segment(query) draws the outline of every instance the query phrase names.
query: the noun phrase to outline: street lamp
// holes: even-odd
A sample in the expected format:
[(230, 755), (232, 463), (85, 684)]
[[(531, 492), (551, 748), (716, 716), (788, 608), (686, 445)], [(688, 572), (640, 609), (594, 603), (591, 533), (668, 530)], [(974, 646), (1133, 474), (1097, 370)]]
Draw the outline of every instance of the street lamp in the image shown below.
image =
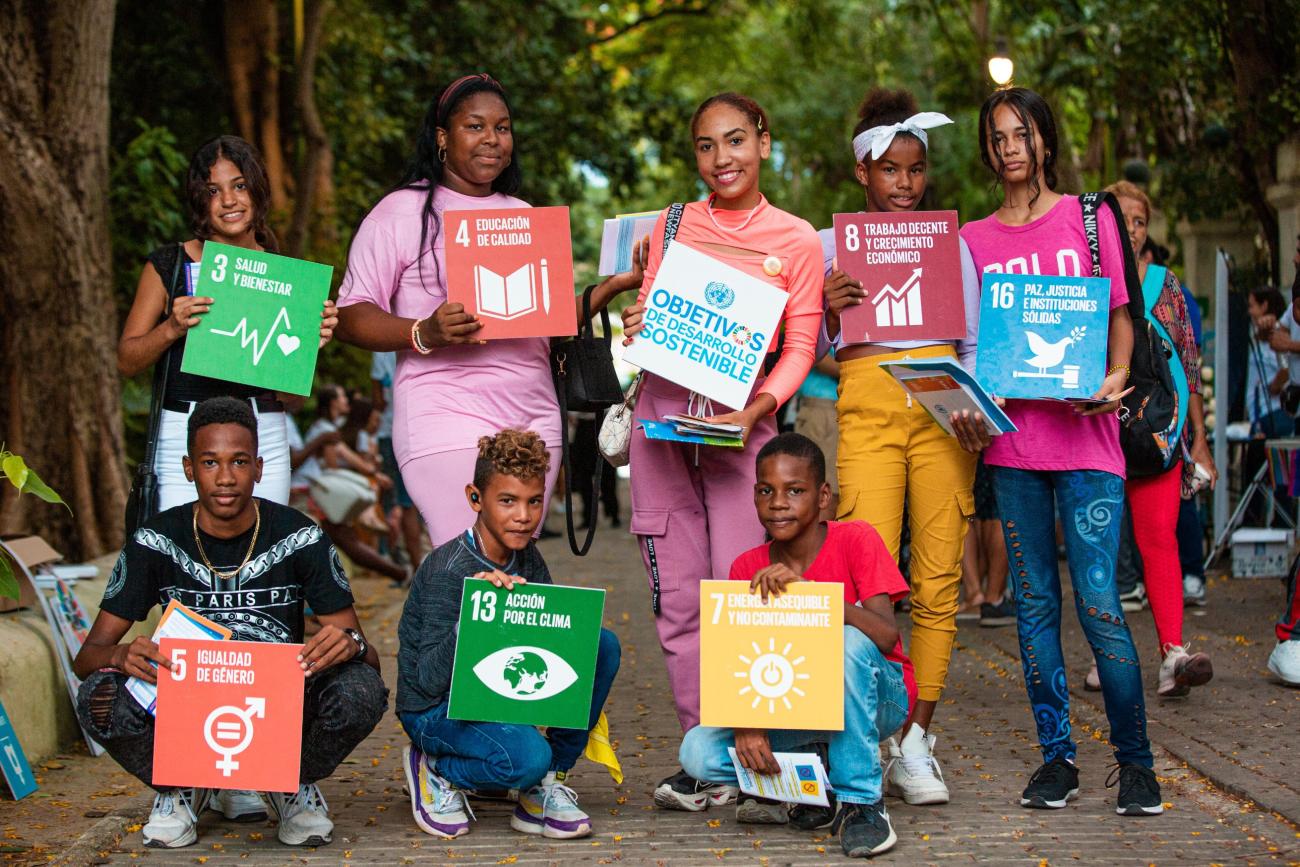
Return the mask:
[(990, 77), (999, 88), (1007, 87), (1012, 80), (1014, 69), (1014, 63), (1008, 55), (1007, 46), (1005, 39), (999, 38), (996, 43), (995, 54), (988, 59), (987, 66)]

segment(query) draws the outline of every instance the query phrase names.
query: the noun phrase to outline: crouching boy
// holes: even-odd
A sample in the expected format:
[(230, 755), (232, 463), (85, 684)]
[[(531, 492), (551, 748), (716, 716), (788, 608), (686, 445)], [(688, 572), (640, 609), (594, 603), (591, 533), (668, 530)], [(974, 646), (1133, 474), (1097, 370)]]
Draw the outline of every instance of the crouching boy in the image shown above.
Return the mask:
[[(737, 775), (727, 749), (734, 745), (740, 764), (761, 775), (780, 772), (772, 752), (821, 752), (829, 758), (828, 776), (835, 795), (829, 808), (801, 805), (789, 810), (788, 822), (806, 830), (830, 825), (839, 835), (844, 853), (852, 857), (869, 857), (891, 849), (897, 840), (883, 803), (879, 743), (901, 726), (916, 695), (911, 663), (903, 653), (891, 602), (906, 594), (907, 586), (877, 532), (866, 522), (820, 522), (819, 515), (829, 504), (831, 493), (825, 478), (825, 458), (817, 445), (803, 435), (788, 433), (772, 438), (758, 453), (754, 504), (772, 542), (743, 553), (732, 565), (730, 579), (750, 582), (752, 593), (779, 596), (787, 585), (798, 580), (841, 582), (844, 588), (844, 731), (832, 732), (695, 727), (686, 734), (679, 753), (684, 772), (702, 781), (737, 785)], [(785, 805), (742, 794), (737, 810), (737, 821), (780, 823), (788, 821)]]
[[(232, 640), (287, 643), (304, 641), (304, 600), (323, 625), (305, 644), (299, 659), (305, 674), (300, 788), (295, 794), (269, 793), (270, 801), (279, 818), (278, 837), (286, 845), (317, 846), (331, 842), (333, 825), (318, 786), (372, 730), (387, 710), (387, 691), (380, 676), (378, 656), (362, 635), (348, 581), (334, 548), (316, 525), (294, 509), (252, 496), (263, 463), (257, 455), (257, 420), (248, 402), (222, 396), (204, 401), (190, 414), (184, 473), (196, 485), (198, 501), (164, 511), (145, 524), (128, 541), (111, 574), (100, 611), (73, 665), (82, 680), (76, 711), (81, 723), (122, 767), (152, 787), (155, 720), (125, 689), (129, 675), (156, 684), (155, 664), (171, 670), (172, 663), (147, 636), (119, 644), (133, 624), (146, 618), (153, 607), (175, 600), (232, 632)], [(197, 816), (208, 806), (239, 822), (266, 818), (264, 802), (258, 792), (153, 787), (158, 790), (149, 819), (142, 829), (145, 846), (172, 849), (197, 842)]]
[(551, 575), (532, 538), (544, 515), (545, 480), (550, 458), (542, 440), (536, 433), (506, 429), (492, 437), (481, 437), (472, 483), (465, 486), (465, 495), (477, 517), (474, 525), (430, 553), (416, 572), (399, 626), (397, 712), (412, 743), (404, 750), (404, 765), (416, 825), (433, 836), (452, 839), (469, 832), (472, 815), (465, 790), (518, 789), (521, 794), (510, 823), (516, 831), (553, 838), (583, 837), (591, 833), (591, 819), (580, 809), (575, 792), (565, 784), (566, 776), (587, 744), (589, 731), (597, 723), (620, 663), (620, 644), (612, 631), (601, 629), (588, 728), (582, 730), (549, 728), (544, 738), (534, 726), (448, 719), (449, 697), (464, 579), (483, 578), (508, 591), (527, 583), (552, 584)]

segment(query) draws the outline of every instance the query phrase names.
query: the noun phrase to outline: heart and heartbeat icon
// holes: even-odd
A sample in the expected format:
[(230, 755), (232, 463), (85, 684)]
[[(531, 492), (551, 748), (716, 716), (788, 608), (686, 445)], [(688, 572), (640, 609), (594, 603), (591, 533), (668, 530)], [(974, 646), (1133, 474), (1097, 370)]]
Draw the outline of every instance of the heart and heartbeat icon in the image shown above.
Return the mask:
[(259, 341), (259, 332), (256, 328), (249, 330), (246, 316), (232, 329), (228, 331), (214, 329), (209, 333), (222, 336), (240, 337), (241, 349), (253, 344), (253, 365), (258, 366), (273, 336), (277, 346), (285, 357), (300, 349), (302, 338), (282, 332), (276, 335), (283, 321), (284, 330), (291, 327), (286, 307), (282, 307), (275, 319), (264, 340)]

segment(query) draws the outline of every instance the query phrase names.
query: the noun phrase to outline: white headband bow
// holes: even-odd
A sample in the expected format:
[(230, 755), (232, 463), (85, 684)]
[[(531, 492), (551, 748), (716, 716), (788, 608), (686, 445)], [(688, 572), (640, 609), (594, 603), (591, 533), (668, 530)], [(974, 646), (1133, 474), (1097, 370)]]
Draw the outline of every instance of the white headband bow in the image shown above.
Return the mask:
[(940, 112), (919, 112), (901, 122), (890, 125), (877, 126), (866, 130), (855, 137), (852, 144), (856, 160), (862, 162), (869, 151), (872, 160), (878, 159), (888, 150), (898, 132), (905, 132), (916, 136), (928, 150), (928, 136), (924, 130), (952, 123), (950, 118)]

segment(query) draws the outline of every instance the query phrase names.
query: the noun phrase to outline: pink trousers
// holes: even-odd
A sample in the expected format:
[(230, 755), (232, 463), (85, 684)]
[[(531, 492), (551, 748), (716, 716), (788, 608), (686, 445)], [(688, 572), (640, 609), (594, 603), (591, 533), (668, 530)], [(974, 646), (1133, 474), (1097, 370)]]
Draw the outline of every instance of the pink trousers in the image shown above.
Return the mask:
[[(472, 482), (478, 451), (477, 447), (440, 452), (411, 459), (401, 467), (402, 478), (408, 493), (418, 509), (427, 527), (432, 544), (437, 547), (474, 525), (475, 515), (465, 494), (465, 486)], [(550, 463), (545, 484), (544, 517), (548, 512), (551, 493), (561, 468), (561, 453), (558, 442), (554, 444), (548, 441), (546, 446), (550, 452)]]
[[(664, 654), (679, 721), (684, 732), (699, 724), (699, 581), (728, 578), (732, 562), (745, 551), (762, 543), (766, 537), (753, 505), (756, 454), (776, 432), (774, 419), (768, 416), (751, 431), (744, 450), (647, 440), (642, 431), (634, 429), (630, 454), (632, 517), (630, 531), (638, 536), (649, 580), (658, 634)], [(686, 413), (690, 392), (659, 377), (646, 374), (634, 412), (637, 419), (662, 420), (667, 413)], [(714, 406), (715, 415), (728, 409)]]

